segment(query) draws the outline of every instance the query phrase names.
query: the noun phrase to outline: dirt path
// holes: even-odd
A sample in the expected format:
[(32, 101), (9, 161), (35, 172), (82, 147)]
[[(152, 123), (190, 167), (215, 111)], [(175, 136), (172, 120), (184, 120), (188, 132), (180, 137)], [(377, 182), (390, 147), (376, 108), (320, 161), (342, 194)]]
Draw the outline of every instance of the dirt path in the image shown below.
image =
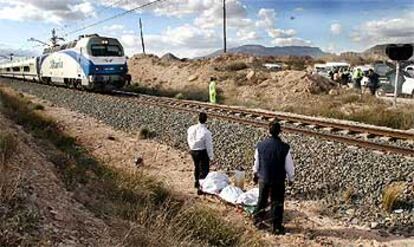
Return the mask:
[[(152, 175), (156, 175), (172, 189), (183, 196), (193, 198), (221, 212), (224, 217), (235, 224), (244, 224), (248, 230), (254, 231), (250, 221), (240, 213), (233, 208), (208, 197), (197, 198), (193, 185), (193, 172), (191, 159), (187, 153), (172, 148), (166, 145), (160, 144), (152, 140), (139, 140), (137, 135), (116, 130), (94, 119), (66, 109), (56, 107), (48, 102), (32, 98), (33, 102), (40, 103), (45, 106), (44, 113), (57, 120), (64, 130), (70, 135), (76, 138), (78, 142), (86, 148), (98, 159), (107, 165), (116, 166), (125, 169), (143, 169)], [(403, 239), (397, 236), (393, 236), (365, 228), (353, 226), (348, 226), (342, 223), (320, 215), (318, 202), (307, 201), (301, 202), (288, 200), (286, 204), (286, 226), (289, 232), (286, 236), (273, 236), (265, 232), (258, 232), (261, 236), (269, 241), (274, 246), (383, 246), (414, 246), (414, 239)], [(133, 160), (138, 157), (143, 157), (143, 166), (136, 168)]]
[(72, 194), (65, 189), (65, 186), (57, 175), (56, 169), (52, 163), (48, 161), (40, 148), (34, 142), (33, 137), (24, 132), (21, 127), (17, 126), (12, 122), (0, 114), (0, 124), (2, 132), (12, 134), (17, 141), (16, 152), (9, 164), (20, 171), (23, 179), (22, 185), (29, 198), (30, 203), (34, 206), (39, 209), (39, 237), (42, 241), (41, 246), (114, 246), (116, 242), (109, 234), (108, 227), (103, 221), (97, 218), (91, 213), (81, 204), (73, 199)]

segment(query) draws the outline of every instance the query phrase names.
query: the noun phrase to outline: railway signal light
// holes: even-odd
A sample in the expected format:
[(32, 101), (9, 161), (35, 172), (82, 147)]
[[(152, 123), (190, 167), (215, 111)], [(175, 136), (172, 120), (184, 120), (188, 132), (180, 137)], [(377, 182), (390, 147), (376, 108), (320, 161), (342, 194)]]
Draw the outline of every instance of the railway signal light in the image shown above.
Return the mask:
[(410, 44), (403, 44), (401, 45), (391, 44), (386, 47), (386, 53), (389, 58), (394, 61), (404, 61), (409, 59), (413, 54), (413, 46)]
[(413, 53), (413, 46), (410, 44), (403, 44), (397, 45), (395, 44), (391, 44), (386, 46), (386, 53), (388, 57), (392, 60), (396, 62), (396, 73), (394, 89), (394, 107), (396, 107), (399, 84), (400, 62), (401, 61), (405, 61), (412, 57)]

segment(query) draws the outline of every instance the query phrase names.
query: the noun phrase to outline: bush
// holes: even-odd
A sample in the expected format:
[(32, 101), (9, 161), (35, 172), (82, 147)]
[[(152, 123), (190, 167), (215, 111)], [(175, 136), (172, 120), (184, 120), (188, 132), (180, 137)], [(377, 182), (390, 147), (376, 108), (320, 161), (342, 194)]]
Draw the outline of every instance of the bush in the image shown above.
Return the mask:
[(384, 189), (382, 202), (384, 210), (388, 211), (386, 212), (391, 212), (398, 207), (399, 201), (399, 197), (403, 194), (405, 187), (405, 183), (403, 182), (394, 182)]
[(45, 108), (43, 105), (39, 104), (35, 104), (33, 107), (34, 110), (44, 110)]
[(139, 139), (150, 139), (155, 137), (156, 135), (157, 134), (153, 131), (145, 127), (144, 127), (139, 130)]
[(13, 135), (12, 135), (8, 133), (0, 133), (0, 165), (4, 165), (13, 154), (15, 152), (17, 143)]
[(247, 64), (243, 62), (235, 62), (225, 65), (224, 70), (227, 71), (237, 71), (242, 70), (248, 68)]

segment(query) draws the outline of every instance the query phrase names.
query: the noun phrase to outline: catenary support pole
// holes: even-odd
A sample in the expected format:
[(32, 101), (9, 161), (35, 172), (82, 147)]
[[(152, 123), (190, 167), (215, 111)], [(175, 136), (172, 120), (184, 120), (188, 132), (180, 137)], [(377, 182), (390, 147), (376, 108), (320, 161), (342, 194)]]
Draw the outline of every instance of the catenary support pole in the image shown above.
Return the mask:
[(140, 34), (141, 38), (142, 50), (143, 54), (147, 54), (145, 52), (145, 47), (143, 34), (143, 30), (142, 21), (140, 17), (139, 19)]
[(397, 105), (397, 98), (399, 87), (399, 79), (400, 65), (399, 61), (396, 61), (396, 74), (394, 86), (395, 87), (394, 92), (394, 100), (393, 102), (395, 108)]
[(226, 0), (223, 0), (223, 52), (226, 53), (227, 51), (226, 34)]

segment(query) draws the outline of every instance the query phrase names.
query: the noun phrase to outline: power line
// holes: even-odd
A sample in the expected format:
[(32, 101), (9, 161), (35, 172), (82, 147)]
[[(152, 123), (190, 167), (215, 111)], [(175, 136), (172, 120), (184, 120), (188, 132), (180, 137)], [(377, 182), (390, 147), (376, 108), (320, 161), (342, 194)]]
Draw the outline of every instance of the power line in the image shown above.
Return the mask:
[(113, 7), (117, 7), (118, 4), (124, 1), (125, 0), (119, 0), (115, 2), (114, 2), (111, 4), (105, 7), (100, 11), (103, 12), (108, 9)]
[(67, 35), (76, 33), (82, 31), (91, 27), (96, 26), (108, 21), (115, 19), (133, 12), (138, 9), (142, 8), (147, 7), (154, 4), (166, 0), (155, 0), (145, 4), (135, 7), (131, 9), (115, 15), (102, 20), (91, 24), (78, 29), (70, 32), (65, 35)]

